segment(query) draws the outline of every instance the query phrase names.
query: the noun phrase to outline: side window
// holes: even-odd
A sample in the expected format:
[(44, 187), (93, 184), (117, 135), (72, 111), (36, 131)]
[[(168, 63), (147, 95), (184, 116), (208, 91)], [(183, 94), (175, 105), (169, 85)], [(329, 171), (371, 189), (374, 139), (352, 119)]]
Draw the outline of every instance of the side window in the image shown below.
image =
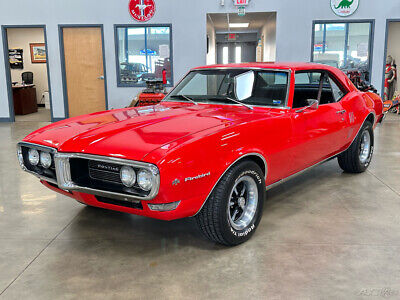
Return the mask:
[(342, 91), (345, 89), (340, 88), (333, 79), (329, 76), (329, 81), (332, 91), (332, 95), (333, 97), (335, 102), (337, 102), (341, 100), (345, 94), (346, 93)]
[(317, 99), (318, 97), (319, 85), (322, 74), (321, 72), (313, 71), (307, 72), (295, 72), (295, 88), (293, 102), (293, 108), (299, 108), (304, 107), (309, 105), (308, 102), (309, 99)]
[[(342, 99), (345, 94), (345, 89), (339, 86), (329, 73), (325, 72), (312, 71), (308, 72), (300, 72), (295, 74), (295, 88), (293, 102), (293, 108), (299, 108), (307, 106), (309, 99), (315, 99), (319, 100), (319, 104), (321, 105), (338, 102)], [(322, 80), (322, 85), (320, 85), (321, 76), (323, 76)], [(320, 92), (320, 87), (322, 89)], [(318, 99), (319, 95), (321, 97)]]

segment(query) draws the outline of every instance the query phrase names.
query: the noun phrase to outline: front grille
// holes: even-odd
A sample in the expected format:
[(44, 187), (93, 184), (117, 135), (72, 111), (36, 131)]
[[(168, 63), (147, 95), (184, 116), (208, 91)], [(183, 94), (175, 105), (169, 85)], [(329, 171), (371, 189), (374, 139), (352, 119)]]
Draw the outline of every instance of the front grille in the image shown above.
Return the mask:
[[(120, 170), (123, 165), (94, 160), (83, 158), (70, 158), (71, 177), (72, 181), (78, 186), (107, 191), (111, 192), (127, 194), (133, 196), (144, 197), (148, 196), (150, 192), (143, 191), (136, 183), (133, 187), (129, 188), (123, 185), (120, 179)], [(138, 172), (138, 169), (134, 170)]]
[(123, 184), (122, 183), (120, 179), (120, 170), (121, 166), (113, 164), (95, 161), (89, 161), (88, 165), (89, 169), (89, 177), (95, 180), (106, 181), (119, 184)]

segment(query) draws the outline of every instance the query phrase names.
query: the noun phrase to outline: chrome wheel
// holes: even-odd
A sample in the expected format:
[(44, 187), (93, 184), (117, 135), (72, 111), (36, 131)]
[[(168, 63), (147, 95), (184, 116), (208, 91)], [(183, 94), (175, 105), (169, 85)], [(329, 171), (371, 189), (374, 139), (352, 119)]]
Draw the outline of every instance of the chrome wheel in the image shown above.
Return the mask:
[(370, 155), (371, 149), (371, 138), (370, 134), (368, 130), (365, 130), (362, 135), (361, 138), (361, 140), (359, 152), (359, 158), (361, 163), (364, 164), (366, 163)]
[(248, 226), (252, 221), (256, 213), (258, 202), (258, 192), (257, 185), (255, 181), (252, 177), (248, 176), (243, 176), (236, 182), (230, 194), (227, 210), (229, 222), (234, 229), (238, 230), (242, 230)]

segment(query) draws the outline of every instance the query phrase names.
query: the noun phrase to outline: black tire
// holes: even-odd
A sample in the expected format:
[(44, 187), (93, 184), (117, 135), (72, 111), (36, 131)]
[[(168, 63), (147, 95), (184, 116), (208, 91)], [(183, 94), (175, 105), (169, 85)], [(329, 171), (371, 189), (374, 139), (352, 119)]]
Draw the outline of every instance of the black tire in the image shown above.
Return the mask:
[[(339, 165), (345, 172), (352, 173), (361, 173), (365, 171), (368, 167), (371, 161), (373, 155), (374, 145), (374, 138), (373, 127), (370, 121), (366, 121), (363, 125), (361, 129), (356, 138), (347, 150), (338, 156), (338, 161)], [(360, 160), (360, 150), (362, 145), (364, 132), (368, 132), (370, 137), (369, 153), (365, 160)]]
[[(254, 233), (259, 223), (262, 216), (262, 210), (265, 197), (265, 181), (263, 172), (257, 164), (249, 160), (245, 160), (237, 164), (227, 171), (217, 184), (201, 210), (195, 217), (197, 225), (205, 237), (214, 242), (229, 246), (238, 245), (248, 240)], [(239, 203), (239, 198), (246, 198), (245, 202), (246, 208), (252, 202), (254, 215), (249, 219), (248, 225), (243, 228), (234, 228), (231, 222), (231, 209), (234, 209), (232, 200), (236, 196), (236, 202)], [(250, 183), (247, 189), (245, 197), (239, 197), (236, 190), (243, 181), (243, 185)], [(257, 190), (257, 196), (248, 196), (255, 193), (249, 193), (249, 189)], [(242, 209), (242, 214), (238, 218), (238, 220), (244, 217), (243, 211), (248, 208), (241, 209), (237, 204), (238, 210)], [(242, 226), (247, 223), (242, 220)], [(253, 205), (257, 201), (256, 207)]]

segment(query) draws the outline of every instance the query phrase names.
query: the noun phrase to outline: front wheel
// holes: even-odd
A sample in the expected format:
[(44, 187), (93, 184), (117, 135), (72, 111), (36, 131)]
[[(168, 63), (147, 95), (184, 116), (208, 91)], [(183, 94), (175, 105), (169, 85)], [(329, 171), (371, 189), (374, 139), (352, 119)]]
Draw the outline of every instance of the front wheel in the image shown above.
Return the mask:
[(372, 124), (367, 120), (363, 125), (361, 129), (356, 138), (348, 149), (344, 152), (338, 156), (338, 161), (340, 166), (345, 172), (354, 173), (360, 173), (365, 171), (368, 167), (371, 161), (373, 153), (374, 147), (374, 137)]
[(214, 189), (201, 210), (195, 217), (198, 225), (203, 234), (212, 241), (229, 246), (237, 245), (246, 241), (251, 237), (259, 223), (262, 215), (262, 209), (265, 197), (265, 183), (263, 173), (258, 165), (251, 161), (243, 161), (234, 166), (226, 172)]

